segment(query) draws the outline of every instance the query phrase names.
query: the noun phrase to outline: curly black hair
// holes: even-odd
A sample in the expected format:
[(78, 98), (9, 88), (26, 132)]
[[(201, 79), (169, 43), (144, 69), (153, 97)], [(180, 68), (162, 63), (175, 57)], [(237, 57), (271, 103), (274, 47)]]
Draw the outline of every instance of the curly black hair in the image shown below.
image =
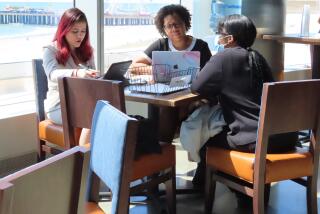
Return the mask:
[(187, 32), (191, 27), (191, 15), (188, 9), (187, 9), (183, 6), (176, 4), (172, 4), (163, 7), (159, 10), (155, 18), (155, 24), (159, 32), (162, 36), (166, 36), (166, 34), (164, 30), (164, 18), (169, 15), (176, 15), (184, 22)]

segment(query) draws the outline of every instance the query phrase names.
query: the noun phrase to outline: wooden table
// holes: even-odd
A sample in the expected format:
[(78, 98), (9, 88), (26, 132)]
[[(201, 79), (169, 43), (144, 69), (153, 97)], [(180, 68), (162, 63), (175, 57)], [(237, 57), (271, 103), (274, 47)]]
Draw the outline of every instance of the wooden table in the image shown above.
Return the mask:
[[(159, 140), (163, 142), (171, 143), (173, 139), (174, 132), (178, 125), (179, 108), (187, 106), (192, 102), (200, 99), (200, 96), (191, 93), (189, 89), (165, 95), (159, 95), (143, 93), (136, 93), (125, 90), (125, 100), (130, 101), (144, 103), (148, 104), (148, 117), (155, 121), (157, 121), (156, 125), (159, 130)], [(202, 192), (198, 189), (182, 189), (176, 188), (176, 194), (192, 194)], [(165, 191), (161, 191), (157, 194), (164, 195)]]
[(179, 124), (179, 109), (187, 106), (194, 101), (199, 100), (199, 96), (191, 93), (189, 89), (165, 95), (159, 95), (143, 93), (139, 93), (131, 92), (125, 89), (125, 100), (130, 101), (144, 103), (148, 104), (148, 118), (152, 119), (155, 123), (155, 127), (159, 130), (159, 140), (165, 142), (171, 143), (173, 139), (175, 131)]
[(131, 101), (150, 104), (154, 106), (175, 107), (188, 105), (191, 102), (199, 99), (199, 96), (191, 93), (190, 90), (185, 90), (165, 95), (159, 95), (143, 93), (136, 93), (125, 90), (125, 98), (127, 101)]
[(262, 35), (262, 39), (267, 40), (272, 40), (284, 43), (292, 43), (305, 44), (309, 44), (310, 46), (311, 61), (312, 77), (314, 79), (319, 79), (320, 77), (320, 58), (319, 60), (320, 54), (320, 34), (317, 34), (313, 36), (306, 37), (302, 37), (297, 34), (288, 34), (284, 35)]

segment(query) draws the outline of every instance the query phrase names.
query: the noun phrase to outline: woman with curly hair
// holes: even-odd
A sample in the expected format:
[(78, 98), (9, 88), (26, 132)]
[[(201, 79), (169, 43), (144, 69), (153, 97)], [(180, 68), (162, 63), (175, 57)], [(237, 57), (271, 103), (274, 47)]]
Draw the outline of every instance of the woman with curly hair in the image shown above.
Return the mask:
[(133, 64), (135, 67), (140, 66), (151, 65), (152, 59), (152, 51), (200, 51), (200, 67), (202, 68), (205, 64), (211, 57), (211, 53), (206, 42), (186, 34), (191, 27), (191, 15), (189, 11), (184, 7), (180, 5), (171, 4), (163, 7), (159, 10), (155, 18), (155, 23), (156, 27), (160, 34), (163, 38), (159, 39), (153, 43), (144, 51), (144, 55), (134, 60)]
[[(164, 37), (159, 39), (154, 42), (145, 50), (143, 55), (133, 61), (132, 68), (138, 68), (142, 66), (152, 65), (152, 51), (200, 51), (200, 67), (202, 68), (211, 57), (211, 53), (207, 43), (205, 41), (186, 34), (191, 27), (191, 14), (184, 6), (173, 4), (162, 7), (155, 16), (155, 25), (160, 34), (160, 35)], [(169, 107), (161, 107), (159, 112), (161, 120), (159, 122), (159, 132), (160, 140), (166, 142), (170, 142), (172, 141), (179, 122), (179, 111), (184, 112), (187, 110)]]

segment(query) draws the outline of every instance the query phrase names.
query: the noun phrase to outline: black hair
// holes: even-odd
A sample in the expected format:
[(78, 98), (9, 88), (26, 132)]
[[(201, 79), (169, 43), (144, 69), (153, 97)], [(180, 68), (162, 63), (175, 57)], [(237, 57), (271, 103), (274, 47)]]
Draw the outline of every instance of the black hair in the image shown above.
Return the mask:
[(160, 9), (155, 17), (155, 24), (159, 32), (162, 36), (166, 36), (166, 34), (164, 30), (164, 18), (169, 15), (177, 15), (185, 25), (187, 32), (191, 27), (191, 15), (188, 9), (187, 9), (183, 6), (176, 4), (173, 4), (162, 7), (161, 9)]
[(269, 66), (265, 60), (262, 55), (255, 51), (250, 48), (253, 44), (256, 38), (257, 31), (255, 26), (252, 20), (246, 16), (237, 14), (233, 14), (225, 17), (225, 18), (219, 21), (218, 26), (218, 30), (217, 28), (218, 34), (223, 34), (232, 35), (235, 41), (239, 46), (248, 50), (248, 60), (250, 76), (250, 86), (258, 95), (261, 94), (262, 89), (264, 80), (264, 73), (271, 72)]
[(264, 59), (259, 53), (255, 51), (250, 48), (247, 48), (248, 52), (249, 52), (248, 57), (250, 72), (250, 87), (253, 89), (255, 89), (255, 92), (259, 95), (262, 91), (264, 79), (263, 73), (264, 73), (263, 69), (270, 69), (267, 63), (263, 61)]
[(257, 33), (256, 28), (252, 20), (246, 16), (237, 14), (233, 14), (233, 15), (226, 16), (225, 18), (219, 21), (218, 26), (217, 32), (220, 33), (227, 33), (228, 35), (232, 35), (234, 39), (239, 46), (244, 48), (248, 48), (252, 46), (255, 40), (256, 36)]

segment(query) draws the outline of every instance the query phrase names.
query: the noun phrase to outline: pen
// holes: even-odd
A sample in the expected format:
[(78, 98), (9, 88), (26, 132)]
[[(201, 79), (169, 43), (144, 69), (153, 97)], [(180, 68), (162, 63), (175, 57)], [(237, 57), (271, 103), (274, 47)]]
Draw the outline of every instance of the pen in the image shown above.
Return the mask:
[(89, 70), (90, 70), (89, 67), (86, 66), (82, 64), (78, 64), (80, 68), (81, 67), (82, 69)]
[[(88, 71), (95, 71), (89, 68), (89, 67), (82, 64), (78, 64), (80, 68), (84, 69)], [(90, 75), (92, 77), (97, 78), (101, 77), (96, 73), (96, 70), (94, 73)]]

